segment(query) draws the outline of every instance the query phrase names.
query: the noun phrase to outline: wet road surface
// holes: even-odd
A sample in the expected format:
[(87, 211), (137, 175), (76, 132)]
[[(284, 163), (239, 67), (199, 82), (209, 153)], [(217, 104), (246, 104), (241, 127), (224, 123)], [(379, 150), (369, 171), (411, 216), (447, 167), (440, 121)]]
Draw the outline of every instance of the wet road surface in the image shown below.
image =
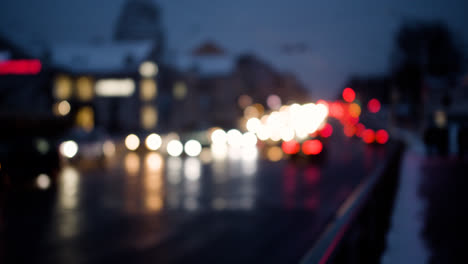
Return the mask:
[(31, 262), (36, 263), (297, 263), (318, 237), (333, 214), (352, 191), (385, 157), (385, 146), (365, 146), (361, 141), (337, 138), (327, 144), (326, 158), (322, 163), (281, 161), (271, 162), (260, 158), (261, 153), (228, 153), (227, 158), (219, 157), (206, 164), (195, 158), (167, 158), (155, 153), (132, 153), (118, 151), (114, 158), (97, 162), (83, 161), (65, 166), (61, 172), (56, 192), (12, 195), (4, 202), (2, 245), (5, 263)]

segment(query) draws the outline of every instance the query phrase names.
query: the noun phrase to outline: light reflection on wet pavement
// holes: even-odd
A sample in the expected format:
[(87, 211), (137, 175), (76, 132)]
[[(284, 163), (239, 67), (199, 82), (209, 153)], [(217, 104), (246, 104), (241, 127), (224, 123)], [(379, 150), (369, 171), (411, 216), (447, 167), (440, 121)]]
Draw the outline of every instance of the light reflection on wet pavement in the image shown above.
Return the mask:
[(311, 246), (335, 211), (356, 185), (385, 158), (385, 149), (381, 147), (374, 148), (352, 140), (343, 139), (331, 142), (324, 163), (292, 161), (271, 162), (260, 158), (262, 151), (250, 151), (246, 153), (228, 153), (227, 157), (213, 157), (210, 163), (208, 159), (164, 157), (157, 153), (118, 152), (114, 158), (103, 161), (100, 165), (86, 166), (80, 163), (65, 166), (60, 173), (59, 185), (55, 195), (40, 198), (24, 197), (7, 202), (5, 242), (7, 262), (32, 261), (36, 263), (92, 263), (101, 262), (132, 263), (265, 263), (296, 263)]

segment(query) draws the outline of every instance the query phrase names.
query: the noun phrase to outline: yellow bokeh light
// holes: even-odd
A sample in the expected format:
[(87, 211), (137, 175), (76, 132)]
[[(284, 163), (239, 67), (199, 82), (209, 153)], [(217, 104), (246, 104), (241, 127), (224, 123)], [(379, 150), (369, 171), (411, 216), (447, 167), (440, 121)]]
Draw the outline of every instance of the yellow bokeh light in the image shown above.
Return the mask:
[(152, 106), (143, 106), (141, 110), (141, 124), (144, 129), (149, 130), (155, 128), (157, 123), (158, 117), (156, 109)]
[(152, 153), (148, 153), (145, 158), (145, 162), (146, 168), (150, 171), (155, 172), (159, 172), (163, 169), (164, 161), (164, 160), (161, 154), (154, 152), (150, 152)]
[(78, 112), (76, 116), (76, 124), (80, 127), (89, 132), (90, 131), (94, 128), (94, 112), (91, 106), (86, 106), (81, 108)]
[(140, 169), (140, 160), (139, 156), (135, 153), (131, 152), (132, 153), (127, 153), (124, 160), (124, 164), (126, 172), (131, 176), (133, 176), (137, 175)]
[(249, 119), (252, 118), (258, 118), (261, 114), (255, 106), (249, 106), (244, 109), (244, 117)]
[(181, 100), (185, 98), (187, 94), (187, 87), (185, 83), (181, 81), (179, 81), (175, 83), (173, 89), (173, 95), (177, 100)]
[(89, 101), (94, 97), (93, 82), (91, 78), (87, 77), (79, 77), (76, 83), (77, 91), (77, 98), (81, 101), (85, 102)]
[(349, 113), (352, 117), (356, 118), (360, 116), (361, 112), (361, 107), (356, 103), (351, 103), (349, 106)]
[(157, 86), (156, 82), (152, 79), (145, 79), (140, 82), (140, 99), (144, 101), (148, 101), (153, 99), (156, 97), (157, 93)]
[(53, 93), (55, 98), (61, 100), (66, 100), (70, 98), (72, 94), (72, 83), (71, 79), (67, 76), (63, 75), (60, 75), (56, 77), (54, 84), (54, 89)]
[(277, 146), (273, 146), (268, 149), (266, 155), (267, 153), (267, 158), (271, 161), (276, 162), (282, 159), (283, 157), (283, 152), (281, 148)]

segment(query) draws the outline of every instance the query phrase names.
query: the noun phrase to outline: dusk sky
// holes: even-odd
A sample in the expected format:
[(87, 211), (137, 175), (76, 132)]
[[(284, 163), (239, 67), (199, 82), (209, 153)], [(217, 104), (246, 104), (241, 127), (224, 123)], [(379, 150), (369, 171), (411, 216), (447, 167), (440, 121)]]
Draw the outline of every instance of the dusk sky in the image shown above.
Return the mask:
[[(460, 45), (467, 51), (468, 30), (467, 25), (468, 0), (411, 0), (388, 0), (384, 1), (360, 0), (349, 1), (329, 0), (324, 1), (298, 0), (289, 1), (279, 0), (239, 0), (235, 1), (221, 0), (155, 0), (162, 8), (164, 28), (168, 37), (168, 48), (176, 54), (187, 53), (198, 44), (207, 40), (213, 40), (223, 47), (232, 55), (237, 55), (243, 52), (250, 52), (258, 55), (278, 69), (295, 73), (316, 97), (333, 98), (351, 74), (375, 74), (384, 73), (388, 68), (394, 34), (404, 20), (412, 19), (439, 20), (447, 23), (451, 29), (459, 38)], [(109, 40), (124, 0), (83, 0), (79, 1), (45, 0), (40, 1), (26, 0), (8, 0), (0, 4), (0, 32), (13, 40), (26, 41), (35, 45), (55, 43), (85, 42), (98, 39)], [(307, 52), (288, 56), (280, 51), (283, 45), (305, 43), (308, 47)]]

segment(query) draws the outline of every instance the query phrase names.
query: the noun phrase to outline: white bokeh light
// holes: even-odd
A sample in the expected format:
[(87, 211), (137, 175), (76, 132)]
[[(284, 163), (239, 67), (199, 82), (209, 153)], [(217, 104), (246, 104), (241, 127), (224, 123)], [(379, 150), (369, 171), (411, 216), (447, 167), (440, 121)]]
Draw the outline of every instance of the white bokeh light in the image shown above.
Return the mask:
[(167, 146), (167, 152), (170, 156), (177, 157), (181, 155), (183, 151), (183, 147), (182, 143), (178, 140), (174, 139), (169, 142)]
[(227, 140), (227, 135), (225, 131), (221, 129), (216, 129), (216, 130), (212, 132), (211, 136), (211, 140), (213, 144), (226, 144)]
[(227, 140), (228, 144), (232, 147), (240, 147), (242, 144), (242, 134), (239, 130), (235, 129), (232, 129), (227, 132)]
[(158, 134), (152, 133), (146, 138), (145, 142), (146, 146), (149, 150), (153, 150), (153, 151), (157, 150), (161, 147), (162, 143), (162, 139), (161, 138)]
[(189, 156), (194, 157), (198, 156), (201, 152), (202, 148), (201, 144), (198, 141), (194, 140), (190, 140), (186, 142), (184, 146), (185, 153)]
[(78, 150), (78, 146), (76, 142), (71, 140), (62, 143), (59, 148), (60, 153), (65, 157), (70, 158), (72, 158), (77, 154)]
[(132, 151), (136, 150), (139, 146), (140, 145), (140, 141), (138, 137), (134, 134), (131, 134), (127, 136), (125, 140), (125, 145), (127, 148), (128, 149)]

